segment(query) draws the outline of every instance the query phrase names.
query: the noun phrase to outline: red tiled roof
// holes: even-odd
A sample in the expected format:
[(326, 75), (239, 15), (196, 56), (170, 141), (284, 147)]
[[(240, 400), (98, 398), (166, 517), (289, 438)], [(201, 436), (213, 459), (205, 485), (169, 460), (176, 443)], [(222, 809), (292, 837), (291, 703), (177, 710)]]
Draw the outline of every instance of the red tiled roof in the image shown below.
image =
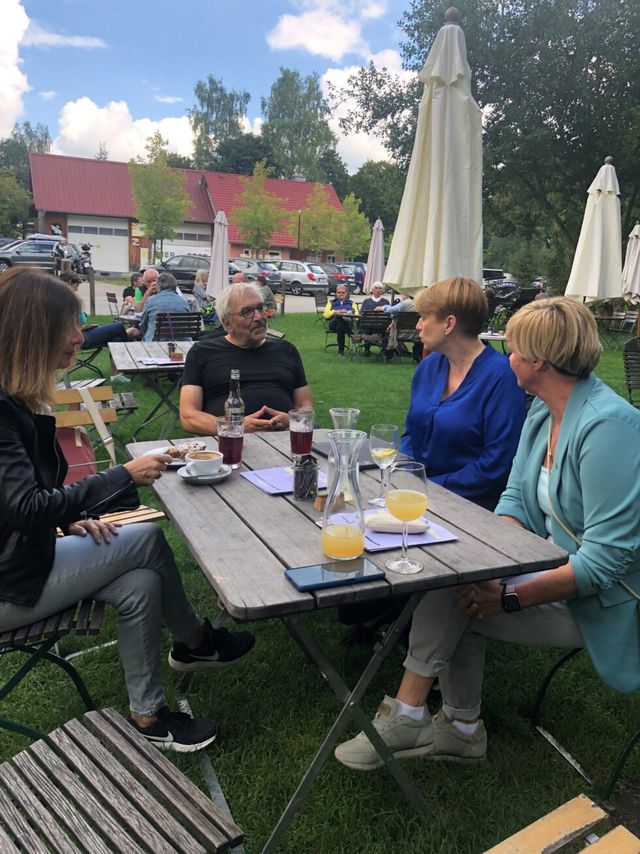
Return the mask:
[[(35, 209), (69, 213), (134, 218), (135, 205), (132, 195), (128, 164), (120, 162), (36, 153), (29, 155)], [(211, 223), (214, 218), (205, 188), (200, 185), (201, 171), (175, 170), (185, 176), (185, 189), (191, 200), (191, 204), (184, 221)]]
[[(244, 189), (240, 175), (216, 172), (204, 172), (210, 195), (215, 211), (223, 210), (229, 222), (229, 242), (234, 243), (242, 243), (236, 227), (232, 223), (231, 215), (234, 209), (239, 207), (239, 198)], [(280, 205), (295, 216), (298, 210), (307, 208), (307, 199), (317, 185), (312, 182), (268, 178), (264, 184), (268, 193), (279, 201)], [(295, 247), (297, 237), (284, 230), (274, 233), (272, 246)], [(342, 207), (334, 188), (331, 184), (322, 185), (325, 190), (329, 204), (338, 211), (342, 211)]]
[[(39, 210), (79, 214), (120, 217), (134, 219), (134, 206), (127, 163), (38, 153), (29, 154), (35, 208)], [(229, 222), (229, 240), (233, 243), (241, 243), (236, 227), (231, 223), (231, 214), (239, 205), (239, 198), (243, 191), (242, 176), (234, 174), (178, 169), (185, 177), (185, 187), (192, 204), (184, 219), (188, 222), (212, 223), (218, 210), (223, 210)], [(297, 211), (306, 208), (308, 198), (316, 186), (313, 182), (306, 182), (268, 178), (265, 185), (267, 192), (278, 200), (280, 205), (295, 217)], [(273, 234), (273, 246), (295, 247), (296, 239), (282, 224), (283, 231)], [(343, 209), (332, 184), (323, 185), (329, 202), (338, 212)]]

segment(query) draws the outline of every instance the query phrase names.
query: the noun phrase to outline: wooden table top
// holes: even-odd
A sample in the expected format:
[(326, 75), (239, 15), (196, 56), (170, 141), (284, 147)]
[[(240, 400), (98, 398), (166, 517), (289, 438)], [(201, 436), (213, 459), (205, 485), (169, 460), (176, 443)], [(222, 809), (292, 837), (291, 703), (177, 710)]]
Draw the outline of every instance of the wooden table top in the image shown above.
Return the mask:
[[(388, 571), (385, 580), (303, 593), (296, 590), (283, 575), (284, 569), (328, 561), (320, 548), (320, 529), (315, 523), (321, 515), (310, 502), (296, 501), (292, 495), (276, 496), (266, 494), (235, 472), (214, 486), (185, 484), (173, 469), (168, 471), (153, 487), (167, 515), (183, 537), (202, 571), (230, 614), (239, 621), (274, 617), (359, 601), (554, 568), (567, 561), (567, 552), (434, 484), (430, 484), (428, 516), (457, 535), (458, 541), (410, 549), (424, 564), (423, 571), (405, 577)], [(290, 464), (288, 432), (245, 435), (242, 466), (251, 470)], [(379, 472), (370, 469), (359, 474), (364, 500), (377, 495), (379, 488)], [(133, 457), (159, 446), (157, 441), (127, 445), (127, 449)], [(366, 555), (381, 568), (391, 552), (378, 552)], [(206, 445), (216, 448), (216, 440), (208, 437)], [(315, 430), (316, 441), (327, 431)], [(319, 459), (321, 469), (327, 460)]]
[[(167, 342), (129, 341), (131, 342), (112, 342), (108, 344), (111, 356), (117, 373), (127, 374), (175, 371), (182, 371), (184, 367), (184, 361), (163, 365), (144, 365), (139, 360), (144, 357), (155, 358), (168, 358)], [(183, 352), (186, 356), (193, 344), (190, 340), (181, 342), (175, 342), (177, 351)]]

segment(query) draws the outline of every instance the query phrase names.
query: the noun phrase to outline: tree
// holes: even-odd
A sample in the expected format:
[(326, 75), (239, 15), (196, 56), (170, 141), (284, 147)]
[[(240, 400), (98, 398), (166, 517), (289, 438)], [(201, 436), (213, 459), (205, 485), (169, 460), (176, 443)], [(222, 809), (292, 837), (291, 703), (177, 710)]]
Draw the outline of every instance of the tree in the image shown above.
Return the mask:
[(185, 178), (181, 173), (173, 171), (167, 164), (167, 142), (157, 130), (147, 141), (146, 148), (149, 162), (129, 162), (129, 169), (135, 206), (134, 216), (141, 223), (144, 233), (152, 242), (153, 249), (151, 257), (155, 259), (155, 243), (174, 236), (176, 226), (182, 222), (191, 203), (190, 199), (185, 189)]
[(257, 162), (264, 161), (268, 167), (276, 167), (273, 153), (267, 142), (260, 136), (248, 132), (233, 139), (222, 140), (217, 147), (217, 152), (211, 168), (217, 171), (236, 174), (251, 175)]
[(106, 144), (103, 140), (100, 139), (97, 153), (95, 159), (99, 160), (104, 161), (108, 160), (108, 150)]
[(263, 160), (255, 164), (252, 177), (242, 177), (243, 191), (238, 198), (239, 206), (231, 213), (231, 221), (238, 229), (241, 239), (251, 247), (253, 254), (258, 255), (264, 252), (271, 246), (274, 232), (283, 230), (282, 221), (290, 219), (292, 213), (280, 207), (276, 198), (269, 194), (266, 188), (266, 181), (272, 171)]
[(353, 258), (366, 253), (371, 241), (371, 228), (368, 220), (364, 213), (360, 211), (360, 200), (356, 198), (354, 194), (350, 192), (342, 202), (343, 210), (338, 219), (335, 234), (335, 249), (339, 257), (346, 258)]
[(349, 183), (350, 179), (345, 162), (340, 156), (334, 148), (329, 148), (321, 154), (318, 160), (318, 164), (322, 172), (324, 182), (332, 184), (338, 196), (341, 200), (346, 196), (349, 191)]
[(172, 168), (187, 169), (192, 169), (194, 164), (191, 158), (174, 152), (169, 152), (167, 155), (167, 165)]
[(329, 109), (321, 93), (318, 74), (315, 73), (303, 78), (297, 70), (281, 68), (280, 75), (271, 88), (269, 97), (260, 99), (265, 121), (262, 126), (262, 136), (273, 152), (277, 163), (279, 177), (290, 178), (299, 175), (310, 181), (322, 181), (324, 177), (319, 161), (326, 152), (335, 146), (335, 138), (327, 122)]
[(307, 198), (305, 208), (299, 212), (298, 216), (290, 225), (290, 232), (297, 240), (299, 223), (299, 249), (314, 255), (319, 255), (323, 250), (335, 248), (336, 232), (339, 213), (330, 203), (325, 187), (321, 184), (316, 184)]
[(12, 170), (2, 169), (0, 173), (0, 234), (8, 236), (24, 234), (26, 230), (26, 224), (32, 199), (31, 193), (18, 182)]
[(362, 209), (372, 226), (379, 217), (382, 221), (386, 231), (392, 232), (395, 227), (405, 183), (405, 172), (394, 164), (383, 161), (376, 162), (369, 160), (362, 165), (355, 175), (351, 176), (349, 184), (350, 189), (361, 201)]
[[(491, 229), (505, 226), (492, 218), (494, 199), (504, 192), (529, 211), (552, 240), (561, 240), (572, 253), (578, 236), (586, 198), (586, 190), (607, 155), (613, 154), (623, 189), (622, 202), (623, 233), (627, 234), (640, 211), (640, 52), (636, 49), (640, 36), (640, 6), (632, 0), (525, 0), (515, 3), (494, 0), (462, 0), (457, 4), (465, 33), (476, 99), (484, 112), (484, 168), (485, 222)], [(345, 95), (356, 98), (356, 106), (345, 122), (345, 128), (378, 132), (397, 164), (406, 164), (410, 155), (421, 88), (417, 82), (407, 84), (370, 65), (352, 77)], [(420, 69), (442, 21), (442, 8), (428, 0), (415, 0), (401, 22), (406, 38), (402, 46), (405, 68)]]
[(52, 141), (47, 127), (39, 123), (33, 127), (30, 122), (25, 122), (21, 125), (16, 124), (10, 136), (0, 141), (0, 168), (12, 170), (19, 184), (27, 190), (31, 190), (29, 159), (29, 152), (50, 152)]
[(242, 120), (246, 114), (246, 109), (250, 99), (250, 93), (246, 91), (227, 90), (221, 79), (214, 78), (210, 73), (206, 81), (198, 81), (193, 90), (198, 103), (188, 111), (194, 137), (194, 166), (200, 169), (212, 169), (219, 144), (226, 140), (236, 139), (242, 135)]

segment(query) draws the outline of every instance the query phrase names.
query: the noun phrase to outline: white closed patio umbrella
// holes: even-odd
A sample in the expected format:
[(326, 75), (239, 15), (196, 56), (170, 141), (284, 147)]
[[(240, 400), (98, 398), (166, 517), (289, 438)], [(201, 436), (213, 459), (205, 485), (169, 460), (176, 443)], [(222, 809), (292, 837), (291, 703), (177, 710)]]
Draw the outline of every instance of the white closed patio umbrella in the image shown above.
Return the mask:
[(636, 304), (640, 303), (640, 224), (638, 221), (629, 235), (624, 266), (622, 274), (622, 284), (623, 298), (627, 301)]
[(385, 268), (384, 261), (384, 225), (379, 217), (375, 223), (372, 230), (372, 235), (367, 262), (363, 288), (363, 293), (370, 294), (374, 282), (382, 282)]
[(565, 291), (565, 296), (578, 298), (586, 302), (622, 297), (622, 272), (621, 221), (619, 195), (619, 186), (612, 158), (608, 156), (589, 188), (583, 221), (568, 282)]
[(212, 244), (210, 269), (206, 292), (209, 296), (216, 298), (228, 284), (229, 275), (228, 268), (228, 223), (224, 211), (219, 210), (214, 221), (214, 231)]
[(442, 279), (457, 276), (471, 277), (482, 282), (482, 143), (481, 112), (471, 93), (471, 74), (467, 59), (464, 33), (457, 23), (457, 10), (448, 9), (445, 24), (438, 33), (419, 77), (424, 84), (424, 91), (420, 105), (415, 141), (398, 218), (384, 276), (384, 283), (402, 293), (415, 294), (423, 287)]

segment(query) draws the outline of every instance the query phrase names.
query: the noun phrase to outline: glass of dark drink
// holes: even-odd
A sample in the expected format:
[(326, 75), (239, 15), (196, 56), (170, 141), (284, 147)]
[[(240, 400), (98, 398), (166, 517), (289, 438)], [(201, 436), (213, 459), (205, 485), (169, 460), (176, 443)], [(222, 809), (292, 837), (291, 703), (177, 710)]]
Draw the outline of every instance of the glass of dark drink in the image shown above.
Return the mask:
[(315, 412), (311, 409), (294, 409), (289, 411), (289, 425), (291, 448), (291, 452), (293, 456), (297, 456), (310, 454), (312, 449), (313, 431), (314, 418)]
[(218, 447), (223, 456), (223, 464), (229, 465), (234, 469), (239, 468), (241, 464), (244, 429), (244, 418), (240, 415), (231, 415), (229, 416), (218, 416), (217, 423)]

